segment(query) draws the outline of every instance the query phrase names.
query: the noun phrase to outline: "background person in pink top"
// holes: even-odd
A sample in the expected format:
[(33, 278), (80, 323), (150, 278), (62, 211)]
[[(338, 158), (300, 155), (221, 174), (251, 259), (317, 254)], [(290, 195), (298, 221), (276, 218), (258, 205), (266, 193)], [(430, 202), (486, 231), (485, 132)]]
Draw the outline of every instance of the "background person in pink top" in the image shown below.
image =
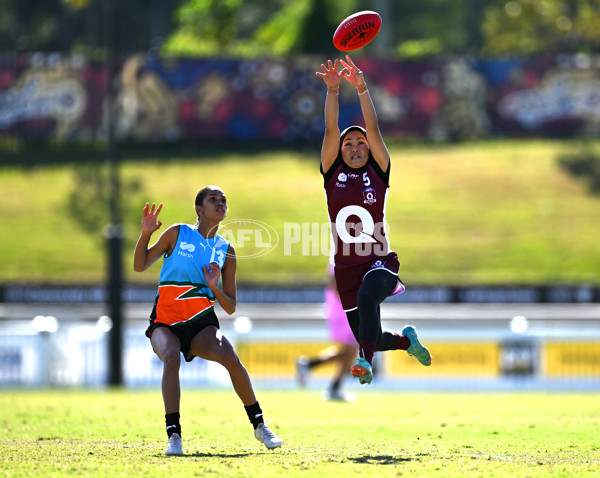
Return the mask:
[(337, 291), (333, 274), (333, 266), (329, 266), (329, 280), (324, 289), (325, 313), (329, 335), (332, 345), (319, 352), (315, 357), (300, 356), (296, 361), (297, 373), (297, 379), (300, 386), (305, 387), (307, 383), (310, 371), (314, 368), (326, 363), (335, 362), (335, 370), (328, 388), (321, 393), (323, 399), (328, 400), (353, 402), (356, 398), (353, 394), (342, 390), (342, 384), (348, 370), (357, 356), (357, 345), (356, 340), (350, 328)]

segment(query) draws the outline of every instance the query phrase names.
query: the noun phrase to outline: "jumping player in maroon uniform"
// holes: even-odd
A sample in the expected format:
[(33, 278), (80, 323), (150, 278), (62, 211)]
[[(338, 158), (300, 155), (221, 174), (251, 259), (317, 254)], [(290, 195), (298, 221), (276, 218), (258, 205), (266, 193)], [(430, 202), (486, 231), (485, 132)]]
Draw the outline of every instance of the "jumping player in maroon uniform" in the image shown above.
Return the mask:
[[(337, 288), (352, 331), (359, 344), (359, 356), (350, 373), (363, 384), (372, 381), (372, 363), (374, 352), (401, 349), (416, 357), (425, 366), (431, 365), (431, 357), (427, 348), (420, 344), (414, 326), (406, 326), (401, 334), (381, 330), (380, 305), (388, 296), (404, 291), (404, 286), (398, 277), (399, 263), (396, 253), (391, 250), (385, 229), (385, 208), (389, 186), (390, 160), (388, 151), (379, 129), (377, 115), (362, 73), (347, 54), (345, 60), (329, 60), (327, 66), (321, 65), (323, 71), (315, 73), (322, 78), (327, 87), (325, 106), (325, 131), (321, 154), (321, 171), (323, 175), (334, 248), (333, 258)], [(351, 125), (340, 134), (338, 97), (340, 85), (344, 79), (356, 87), (366, 128)]]

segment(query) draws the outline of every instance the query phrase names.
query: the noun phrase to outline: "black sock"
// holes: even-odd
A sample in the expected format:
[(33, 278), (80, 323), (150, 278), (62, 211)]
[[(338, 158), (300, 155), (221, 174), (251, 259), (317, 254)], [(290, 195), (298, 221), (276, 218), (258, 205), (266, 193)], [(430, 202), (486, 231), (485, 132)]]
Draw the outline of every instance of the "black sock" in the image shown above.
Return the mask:
[(258, 402), (254, 404), (249, 406), (244, 406), (249, 419), (255, 430), (260, 423), (264, 423), (263, 414)]
[(179, 411), (174, 413), (166, 414), (165, 415), (166, 429), (169, 439), (173, 433), (178, 433), (181, 437), (180, 415)]
[(338, 392), (339, 389), (341, 384), (341, 379), (335, 379), (331, 384), (330, 388), (330, 392), (334, 393)]
[(317, 357), (309, 360), (307, 366), (308, 364), (309, 369), (311, 369), (322, 364), (324, 360), (320, 358)]

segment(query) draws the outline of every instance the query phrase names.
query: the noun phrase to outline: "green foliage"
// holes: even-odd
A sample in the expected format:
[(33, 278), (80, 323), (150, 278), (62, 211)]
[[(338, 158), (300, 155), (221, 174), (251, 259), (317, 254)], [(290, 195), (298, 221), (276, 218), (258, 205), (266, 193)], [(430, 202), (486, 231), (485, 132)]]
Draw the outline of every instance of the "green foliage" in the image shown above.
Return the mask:
[(291, 1), (285, 3), (281, 9), (272, 13), (272, 15), (268, 21), (259, 25), (252, 40), (241, 46), (241, 54), (250, 57), (262, 54), (275, 55), (282, 55), (299, 50), (297, 46), (303, 23), (296, 21), (290, 21), (290, 19), (297, 18), (305, 18), (307, 14), (310, 3), (306, 1)]
[[(179, 29), (172, 34), (170, 39), (164, 46), (163, 50), (167, 55), (194, 56), (214, 54), (220, 50), (226, 50), (236, 38), (243, 22), (240, 13), (241, 0), (191, 0), (184, 4), (176, 13), (176, 18), (180, 25)], [(254, 17), (249, 13), (248, 17)]]
[(334, 0), (311, 0), (310, 10), (301, 24), (296, 46), (293, 50), (305, 53), (314, 53), (318, 54), (333, 50), (332, 41), (333, 34), (342, 20), (353, 13), (360, 10), (365, 10), (361, 5), (360, 9), (358, 0), (348, 0), (341, 2)]
[(487, 8), (484, 22), (482, 26), (485, 41), (483, 52), (490, 55), (509, 54), (532, 54), (556, 52), (560, 53), (573, 52), (593, 52), (600, 46), (600, 30), (596, 27), (600, 21), (600, 4), (583, 0), (512, 0), (505, 3)]
[(357, 7), (357, 0), (349, 0), (340, 5), (336, 0), (230, 0), (226, 2), (215, 0), (189, 0), (176, 13), (177, 26), (163, 47), (163, 53), (168, 56), (190, 56), (194, 57), (211, 55), (253, 57), (269, 55), (284, 55), (292, 53), (317, 53), (332, 49), (332, 35), (341, 20), (355, 11)]
[[(518, 55), (563, 52), (596, 52), (600, 46), (600, 3), (596, 0), (421, 0), (417, 2), (386, 0), (222, 0), (129, 0), (125, 2), (115, 1), (117, 16), (114, 21), (121, 51), (157, 51), (162, 47), (163, 55), (191, 57), (221, 55), (252, 57), (267, 55), (288, 55), (293, 53), (328, 54), (333, 50), (331, 39), (334, 30), (341, 20), (351, 13), (362, 10), (379, 10), (383, 17), (383, 30), (373, 43), (357, 53), (390, 57), (413, 57), (443, 54)], [(0, 3), (0, 42), (6, 51), (73, 51), (102, 57), (105, 45), (103, 25), (106, 1), (76, 0), (6, 0)]]
[(179, 9), (176, 15), (178, 25), (163, 47), (163, 53), (168, 56), (196, 56), (219, 55), (253, 57), (265, 55), (284, 54), (297, 50), (297, 44), (303, 22), (309, 11), (312, 0), (194, 0), (190, 0)]
[(417, 476), (556, 477), (595, 476), (600, 465), (597, 431), (600, 426), (600, 410), (596, 394), (548, 394), (508, 393), (496, 394), (383, 392), (375, 387), (362, 387), (356, 404), (323, 402), (316, 391), (258, 391), (257, 395), (270, 426), (284, 440), (283, 447), (269, 452), (254, 438), (243, 408), (233, 390), (183, 390), (181, 416), (185, 457), (165, 457), (166, 439), (161, 395), (158, 388), (151, 392), (114, 391), (110, 392), (46, 391), (0, 392), (0, 405), (4, 412), (1, 421), (5, 432), (0, 439), (1, 471), (8, 476), (150, 476), (287, 477), (374, 476), (379, 477)]
[[(375, 1), (361, 2), (354, 0), (341, 3), (334, 0), (301, 0), (275, 1), (247, 0), (243, 2), (230, 2), (217, 6), (210, 0), (189, 0), (179, 10), (177, 16), (178, 25), (165, 45), (163, 53), (172, 56), (235, 55), (245, 56), (280, 55), (295, 53), (322, 53), (332, 50), (332, 34), (342, 19), (358, 10), (375, 9), (383, 5)], [(473, 16), (472, 11), (479, 11), (477, 0), (469, 2), (451, 2), (444, 0), (424, 0), (418, 3), (388, 2), (389, 14), (382, 20), (391, 40), (390, 45), (381, 45), (380, 51), (385, 51), (390, 55), (394, 55), (394, 49), (399, 56), (411, 57), (442, 53), (466, 51), (473, 52), (479, 45), (469, 45), (474, 40), (478, 44), (480, 15)], [(226, 15), (218, 15), (221, 10), (226, 10)]]
[(58, 2), (37, 2), (33, 0), (4, 0), (0, 5), (0, 43), (3, 51), (14, 49), (20, 50), (27, 49), (37, 50), (45, 45), (54, 43), (59, 29), (59, 13), (61, 8)]
[(67, 8), (73, 10), (79, 10), (88, 7), (91, 1), (92, 0), (61, 0), (61, 3)]
[(392, 19), (384, 19), (382, 27), (391, 28), (393, 32), (393, 43), (395, 51), (400, 57), (413, 57), (437, 54), (476, 52), (478, 47), (476, 39), (479, 34), (479, 19), (471, 19), (470, 10), (477, 1), (450, 2), (442, 0), (422, 0), (418, 2), (392, 2), (391, 10)]
[(574, 176), (582, 179), (588, 186), (591, 192), (595, 194), (600, 194), (600, 154), (597, 147), (589, 142), (586, 142), (580, 145), (579, 150), (573, 153), (562, 155), (557, 159), (560, 165)]
[(428, 38), (430, 39), (418, 40), (406, 40), (396, 47), (396, 52), (400, 58), (416, 58), (426, 56), (430, 56), (438, 54), (442, 51), (442, 42), (437, 38)]
[(102, 229), (105, 225), (109, 223), (109, 212), (107, 207), (108, 201), (108, 178), (105, 169), (99, 163), (89, 163), (91, 164), (78, 165), (74, 167), (72, 187), (67, 196), (67, 208), (68, 212), (74, 221), (88, 234), (99, 236)]
[[(110, 193), (108, 172), (106, 167), (101, 163), (92, 162), (88, 164), (79, 164), (74, 167), (72, 173), (72, 183), (66, 195), (66, 208), (71, 220), (87, 235), (100, 239), (106, 226), (111, 220), (108, 206)], [(124, 211), (124, 218), (122, 219), (125, 224), (130, 223), (139, 219), (139, 211), (135, 210), (135, 216), (126, 205), (133, 203), (132, 199), (136, 198), (137, 202), (141, 203), (146, 195), (143, 191), (141, 182), (139, 178), (130, 178), (120, 184), (120, 196), (128, 198)], [(132, 246), (131, 240), (125, 245)]]

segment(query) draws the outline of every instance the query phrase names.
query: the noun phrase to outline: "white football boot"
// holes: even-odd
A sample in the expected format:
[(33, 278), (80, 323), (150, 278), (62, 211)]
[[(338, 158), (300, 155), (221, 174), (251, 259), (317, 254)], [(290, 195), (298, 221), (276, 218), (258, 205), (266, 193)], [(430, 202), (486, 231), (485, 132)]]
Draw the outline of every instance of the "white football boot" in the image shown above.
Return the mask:
[(267, 427), (266, 423), (260, 423), (254, 431), (254, 434), (257, 440), (261, 442), (265, 445), (267, 449), (273, 449), (281, 446), (282, 442), (281, 438), (274, 433)]
[(174, 432), (169, 438), (168, 448), (166, 450), (166, 455), (171, 456), (183, 456), (182, 440), (180, 435)]

